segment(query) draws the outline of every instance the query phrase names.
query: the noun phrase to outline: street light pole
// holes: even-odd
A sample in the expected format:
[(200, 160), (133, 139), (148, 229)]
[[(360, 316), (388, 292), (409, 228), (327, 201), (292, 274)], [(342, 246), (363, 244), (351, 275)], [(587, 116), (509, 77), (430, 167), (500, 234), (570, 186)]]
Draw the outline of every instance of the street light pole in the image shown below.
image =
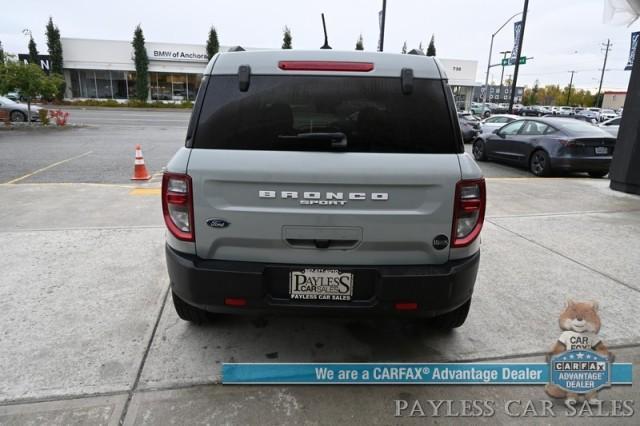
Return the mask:
[(570, 82), (569, 84), (567, 98), (566, 105), (569, 106), (570, 106), (570, 99), (572, 84), (573, 78), (576, 71), (574, 70), (568, 72), (572, 73), (571, 74)]
[(602, 107), (601, 106), (600, 97), (604, 75), (607, 61), (608, 53), (610, 49), (610, 39), (607, 40), (604, 61), (601, 74), (598, 90), (596, 98), (596, 106)]
[(483, 100), (484, 103), (486, 103), (488, 94), (488, 86), (489, 74), (491, 66), (491, 60), (493, 44), (495, 36), (515, 17), (523, 12), (518, 12), (509, 18), (492, 34), (491, 39), (486, 75), (485, 82), (485, 90)]
[(501, 60), (502, 65), (502, 69), (501, 73), (500, 84), (498, 95), (500, 100), (502, 101), (503, 80), (504, 74), (505, 65), (504, 63), (504, 59), (506, 59), (506, 55), (512, 51), (501, 51), (503, 52), (498, 52), (503, 55), (502, 62)]

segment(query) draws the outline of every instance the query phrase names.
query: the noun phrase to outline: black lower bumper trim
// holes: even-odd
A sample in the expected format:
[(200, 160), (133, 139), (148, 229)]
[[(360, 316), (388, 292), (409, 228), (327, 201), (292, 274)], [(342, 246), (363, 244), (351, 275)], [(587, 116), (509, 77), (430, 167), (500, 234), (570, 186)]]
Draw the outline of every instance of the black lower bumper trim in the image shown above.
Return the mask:
[[(472, 295), (479, 264), (480, 252), (465, 259), (450, 261), (442, 265), (394, 265), (390, 266), (316, 265), (302, 265), (228, 261), (200, 259), (196, 256), (178, 252), (166, 245), (167, 266), (173, 291), (183, 300), (192, 305), (212, 312), (229, 313), (267, 313), (271, 312), (343, 315), (369, 315), (384, 314), (418, 316), (434, 316), (451, 311), (467, 302)], [(310, 266), (336, 268), (354, 273), (354, 292), (351, 301), (321, 301), (291, 300), (288, 295), (288, 271), (304, 269)], [(394, 306), (398, 302), (415, 302), (419, 308), (409, 311), (397, 311)], [(244, 298), (247, 304), (239, 308), (225, 305), (225, 298)]]

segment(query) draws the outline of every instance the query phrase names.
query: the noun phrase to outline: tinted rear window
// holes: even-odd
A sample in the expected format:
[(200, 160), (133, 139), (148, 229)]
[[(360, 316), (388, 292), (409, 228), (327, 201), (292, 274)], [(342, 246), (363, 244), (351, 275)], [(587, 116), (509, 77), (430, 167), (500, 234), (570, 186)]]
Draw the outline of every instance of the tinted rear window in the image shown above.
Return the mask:
[(442, 81), (415, 79), (413, 93), (406, 95), (402, 94), (400, 78), (326, 76), (266, 76), (252, 75), (248, 92), (240, 92), (238, 85), (238, 76), (229, 76), (212, 76), (208, 85), (192, 147), (214, 149), (278, 150), (301, 151), (331, 151), (331, 143), (297, 136), (308, 134), (327, 133), (343, 133), (347, 140), (347, 148), (341, 151), (359, 152), (426, 153), (458, 153), (458, 143), (455, 136)]

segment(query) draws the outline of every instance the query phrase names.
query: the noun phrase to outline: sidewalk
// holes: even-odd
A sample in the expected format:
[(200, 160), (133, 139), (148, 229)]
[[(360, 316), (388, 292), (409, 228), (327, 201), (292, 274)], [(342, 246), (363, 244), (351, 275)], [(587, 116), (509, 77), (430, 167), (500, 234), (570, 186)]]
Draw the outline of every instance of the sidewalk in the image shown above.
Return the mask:
[[(157, 190), (135, 191), (135, 185), (33, 184), (0, 185), (0, 269), (5, 272), (0, 275), (0, 321), (4, 326), (0, 341), (0, 424), (21, 424), (29, 422), (117, 424), (122, 417), (126, 424), (195, 423), (325, 424), (329, 423), (376, 424), (425, 422), (426, 418), (402, 419), (394, 417), (394, 399), (493, 399), (500, 408), (507, 399), (546, 400), (542, 387), (326, 386), (220, 386), (220, 370), (222, 362), (416, 362), (494, 360), (540, 361), (560, 332), (556, 321), (566, 298), (599, 300), (603, 326), (600, 335), (617, 356), (616, 361), (635, 363), (634, 387), (617, 386), (602, 393), (601, 399), (635, 399), (639, 397), (640, 333), (637, 318), (640, 284), (637, 279), (640, 274), (640, 197), (610, 191), (606, 180), (576, 179), (487, 179), (489, 201), (480, 272), (468, 322), (455, 332), (443, 333), (400, 321), (362, 321), (309, 318), (228, 318), (201, 328), (179, 321), (171, 304), (163, 253), (164, 227)], [(513, 423), (501, 407), (493, 418), (438, 418), (440, 423)], [(580, 418), (587, 423), (637, 424), (637, 414), (633, 419)], [(555, 418), (527, 418), (528, 423), (567, 423), (567, 418), (559, 415)]]

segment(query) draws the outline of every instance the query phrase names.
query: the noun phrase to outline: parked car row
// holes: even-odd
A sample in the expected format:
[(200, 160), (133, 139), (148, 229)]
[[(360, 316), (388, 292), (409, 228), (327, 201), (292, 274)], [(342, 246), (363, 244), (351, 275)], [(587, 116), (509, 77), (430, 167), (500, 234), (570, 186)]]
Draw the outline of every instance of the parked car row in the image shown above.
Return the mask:
[(580, 120), (567, 117), (512, 118), (515, 116), (494, 116), (500, 121), (482, 122), (483, 129), (489, 130), (500, 123), (502, 124), (499, 128), (481, 133), (474, 141), (472, 151), (475, 159), (479, 161), (495, 160), (526, 167), (536, 176), (548, 176), (555, 172), (586, 172), (592, 177), (597, 178), (605, 176), (608, 172), (615, 145), (616, 139), (610, 131), (615, 124), (599, 127)]

